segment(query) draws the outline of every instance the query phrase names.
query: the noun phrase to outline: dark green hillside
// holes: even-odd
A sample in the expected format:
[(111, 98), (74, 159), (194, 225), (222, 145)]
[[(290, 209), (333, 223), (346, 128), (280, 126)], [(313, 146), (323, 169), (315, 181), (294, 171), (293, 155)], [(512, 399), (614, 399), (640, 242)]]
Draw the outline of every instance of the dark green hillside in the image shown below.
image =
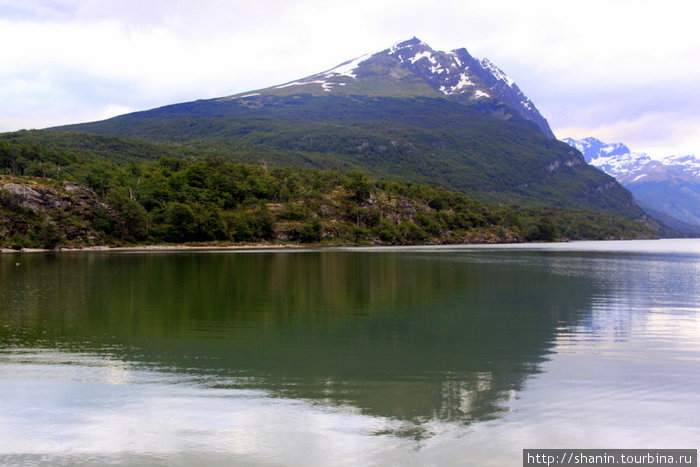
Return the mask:
[(244, 98), (207, 100), (181, 104), (126, 115), (103, 121), (55, 128), (54, 132), (79, 131), (177, 145), (178, 151), (191, 156), (218, 155), (234, 161), (323, 168), (358, 169), (377, 177), (433, 184), (464, 193), (483, 201), (579, 209), (612, 213), (631, 218), (643, 218), (644, 214), (635, 204), (630, 194), (610, 177), (584, 163), (579, 153), (562, 143), (544, 136), (533, 123), (516, 116), (504, 120), (490, 117), (477, 110), (445, 99), (299, 95), (285, 96), (264, 95)]
[[(658, 235), (650, 226), (614, 216), (562, 210), (525, 209), (484, 205), (459, 194), (430, 186), (370, 179), (358, 172), (344, 174), (338, 171), (257, 166), (233, 163), (220, 158), (187, 159), (164, 157), (157, 160), (117, 164), (107, 161), (76, 161), (74, 165), (63, 166), (59, 177), (33, 177), (25, 175), (0, 175), (0, 246), (13, 248), (135, 244), (208, 242), (218, 244), (235, 242), (298, 243), (431, 244), (548, 241), (565, 238), (649, 238)], [(14, 145), (5, 143), (0, 149), (13, 149)]]
[(176, 147), (163, 144), (156, 144), (139, 140), (105, 136), (87, 133), (59, 132), (53, 132), (45, 130), (22, 130), (20, 131), (0, 134), (0, 164), (4, 168), (9, 168), (10, 160), (18, 161), (22, 160), (24, 164), (23, 169), (32, 170), (30, 166), (33, 162), (58, 163), (67, 166), (72, 162), (103, 159), (121, 163), (132, 161), (154, 159), (166, 156), (177, 156), (182, 154), (181, 149)]

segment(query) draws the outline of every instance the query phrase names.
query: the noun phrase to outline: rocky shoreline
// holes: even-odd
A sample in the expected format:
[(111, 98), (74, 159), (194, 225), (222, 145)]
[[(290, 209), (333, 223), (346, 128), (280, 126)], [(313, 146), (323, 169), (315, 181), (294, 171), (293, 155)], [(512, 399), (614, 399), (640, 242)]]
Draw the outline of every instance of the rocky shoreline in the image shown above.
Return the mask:
[(291, 244), (249, 244), (245, 245), (151, 245), (129, 246), (95, 246), (75, 248), (59, 248), (55, 249), (25, 248), (20, 249), (0, 248), (0, 253), (23, 253), (72, 252), (89, 252), (94, 251), (103, 252), (107, 251), (111, 252), (124, 251), (192, 251), (215, 250), (236, 250), (259, 249), (284, 249), (307, 248), (314, 245)]

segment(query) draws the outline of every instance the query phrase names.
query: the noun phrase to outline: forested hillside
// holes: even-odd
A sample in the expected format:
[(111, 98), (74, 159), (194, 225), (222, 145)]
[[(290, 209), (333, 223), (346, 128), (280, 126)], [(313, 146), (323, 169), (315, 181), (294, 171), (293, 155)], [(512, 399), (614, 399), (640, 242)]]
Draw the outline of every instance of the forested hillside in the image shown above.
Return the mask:
[(550, 208), (527, 208), (479, 203), (461, 194), (432, 186), (370, 178), (358, 171), (324, 170), (235, 163), (219, 157), (183, 158), (178, 148), (135, 143), (114, 138), (97, 137), (93, 140), (83, 139), (84, 147), (79, 151), (62, 147), (61, 143), (0, 141), (0, 161), (3, 174), (0, 178), (0, 245), (11, 248), (206, 242), (213, 244), (247, 243), (422, 244), (505, 242), (590, 238), (648, 238), (658, 235), (650, 226), (612, 215)]
[(492, 117), (469, 106), (443, 99), (421, 97), (407, 98), (327, 95), (329, 96), (297, 95), (284, 96), (266, 95), (190, 102), (125, 115), (103, 121), (56, 128), (55, 132), (78, 131), (166, 144), (195, 157), (216, 155), (238, 162), (349, 170), (356, 169), (374, 177), (431, 184), (462, 193), (483, 202), (514, 203), (531, 206), (546, 206), (603, 212), (640, 220), (645, 214), (634, 202), (631, 195), (611, 177), (586, 164), (579, 152), (565, 144), (542, 134), (535, 124), (515, 115), (505, 120)]

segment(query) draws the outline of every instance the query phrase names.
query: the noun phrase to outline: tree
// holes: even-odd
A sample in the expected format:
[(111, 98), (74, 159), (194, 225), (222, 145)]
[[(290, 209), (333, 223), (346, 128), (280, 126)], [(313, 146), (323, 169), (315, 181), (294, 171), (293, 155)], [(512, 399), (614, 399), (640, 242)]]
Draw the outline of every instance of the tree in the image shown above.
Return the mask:
[(48, 249), (53, 249), (65, 242), (65, 237), (57, 224), (53, 221), (47, 219), (46, 221), (39, 230), (37, 238), (43, 248)]
[(123, 195), (116, 191), (112, 191), (108, 198), (108, 202), (117, 212), (117, 220), (119, 231), (114, 233), (123, 240), (136, 241), (145, 239), (147, 235), (147, 227), (148, 215), (145, 208), (137, 201)]
[(198, 229), (198, 225), (196, 217), (190, 206), (182, 203), (170, 203), (165, 214), (166, 230), (165, 228), (166, 239), (173, 242), (183, 242), (195, 240)]
[(542, 216), (538, 221), (536, 226), (537, 230), (537, 235), (535, 239), (540, 241), (549, 242), (554, 241), (557, 237), (557, 231), (556, 227), (550, 218)]
[(197, 216), (198, 220), (198, 225), (197, 240), (227, 240), (230, 238), (226, 224), (223, 220), (220, 211), (215, 207), (209, 205), (198, 210)]
[(323, 233), (323, 225), (318, 217), (314, 217), (311, 221), (303, 224), (295, 229), (295, 234), (298, 240), (304, 243), (308, 243), (317, 242), (321, 240)]
[(371, 185), (369, 181), (362, 173), (355, 171), (349, 173), (350, 180), (345, 184), (345, 188), (349, 191), (351, 199), (359, 203), (362, 203), (366, 201), (370, 198), (371, 190)]

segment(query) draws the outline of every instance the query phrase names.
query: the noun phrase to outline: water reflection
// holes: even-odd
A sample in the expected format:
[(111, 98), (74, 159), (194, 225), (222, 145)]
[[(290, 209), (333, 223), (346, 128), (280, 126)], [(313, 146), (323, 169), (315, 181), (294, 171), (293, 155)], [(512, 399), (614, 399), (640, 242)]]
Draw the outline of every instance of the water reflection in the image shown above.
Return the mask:
[(700, 256), (671, 250), (652, 253), (565, 250), (561, 245), (551, 248), (458, 248), (230, 253), (105, 254), (63, 254), (0, 256), (0, 464), (123, 464), (368, 465), (430, 464), (509, 465), (519, 462), (522, 447), (572, 445), (641, 447), (686, 445), (699, 434), (693, 410), (700, 402), (700, 332)]
[[(5, 348), (52, 348), (98, 355), (106, 361), (123, 362), (113, 368), (137, 367), (196, 377), (208, 387), (258, 389), (286, 398), (322, 401), (326, 405), (355, 407), (365, 414), (421, 423), (430, 420), (469, 422), (496, 418), (552, 349), (559, 328), (580, 326), (587, 321), (595, 286), (574, 275), (553, 273), (559, 267), (557, 258), (537, 257), (533, 268), (532, 253), (514, 254), (509, 261), (494, 262), (488, 253), (439, 254), (422, 252), (307, 251), (242, 254), (73, 254), (22, 256), (21, 265), (2, 257), (1, 318), (0, 338)], [(128, 371), (112, 370), (114, 380), (128, 381)]]

